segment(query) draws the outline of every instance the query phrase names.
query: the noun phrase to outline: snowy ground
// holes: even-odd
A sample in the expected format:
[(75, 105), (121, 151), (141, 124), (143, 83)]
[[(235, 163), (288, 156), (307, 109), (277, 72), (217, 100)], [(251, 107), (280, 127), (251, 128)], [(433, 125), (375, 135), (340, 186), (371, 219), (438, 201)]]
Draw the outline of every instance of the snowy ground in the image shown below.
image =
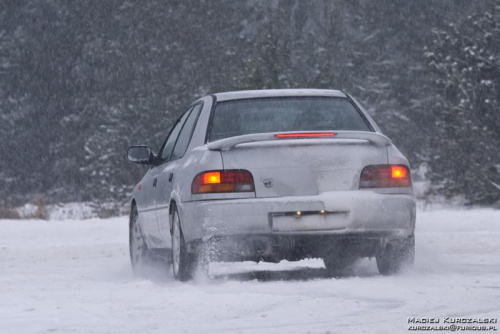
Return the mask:
[(56, 221), (0, 221), (0, 333), (335, 333), (408, 333), (408, 317), (434, 317), (455, 316), (500, 318), (500, 210), (478, 210), (462, 211), (442, 210), (438, 211), (419, 212), (417, 222), (417, 256), (415, 270), (392, 277), (379, 277), (374, 261), (363, 260), (357, 263), (351, 275), (338, 279), (327, 278), (320, 260), (273, 264), (236, 263), (212, 265), (210, 269), (215, 278), (211, 281), (197, 281), (183, 284), (157, 273), (148, 278), (135, 278), (129, 267), (127, 241), (127, 218)]

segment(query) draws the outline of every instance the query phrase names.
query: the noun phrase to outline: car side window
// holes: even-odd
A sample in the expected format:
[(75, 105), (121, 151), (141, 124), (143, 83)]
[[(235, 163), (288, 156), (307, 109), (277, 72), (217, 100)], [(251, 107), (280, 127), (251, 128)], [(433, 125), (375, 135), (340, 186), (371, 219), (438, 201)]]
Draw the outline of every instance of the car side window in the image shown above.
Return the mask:
[(180, 133), (174, 148), (173, 153), (170, 160), (181, 158), (185, 153), (190, 142), (195, 125), (202, 107), (201, 103), (194, 106), (194, 107), (186, 121)]
[(190, 107), (183, 115), (178, 121), (175, 125), (173, 129), (171, 131), (163, 147), (160, 157), (161, 157), (161, 161), (164, 161), (169, 159), (171, 155), (178, 137), (185, 122), (189, 115)]

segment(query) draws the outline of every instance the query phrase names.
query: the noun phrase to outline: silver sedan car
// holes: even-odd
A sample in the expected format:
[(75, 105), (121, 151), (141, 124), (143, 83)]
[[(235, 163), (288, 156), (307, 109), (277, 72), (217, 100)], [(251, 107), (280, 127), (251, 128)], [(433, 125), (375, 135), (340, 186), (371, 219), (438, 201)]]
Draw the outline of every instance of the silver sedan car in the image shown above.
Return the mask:
[(132, 195), (130, 222), (130, 255), (133, 268), (137, 269), (159, 255), (171, 266), (176, 280), (189, 280), (198, 268), (206, 268), (209, 261), (260, 261), (275, 262), (308, 258), (322, 258), (328, 271), (333, 275), (340, 273), (358, 258), (375, 257), (380, 274), (396, 274), (405, 264), (412, 265), (414, 258), (416, 205), (408, 161), (382, 132), (370, 116), (352, 96), (337, 90), (289, 89), (229, 92), (214, 94), (201, 98), (190, 105), (176, 122), (159, 151), (155, 153), (147, 146), (131, 146), (127, 152), (130, 161), (151, 166), (143, 178), (135, 187)]

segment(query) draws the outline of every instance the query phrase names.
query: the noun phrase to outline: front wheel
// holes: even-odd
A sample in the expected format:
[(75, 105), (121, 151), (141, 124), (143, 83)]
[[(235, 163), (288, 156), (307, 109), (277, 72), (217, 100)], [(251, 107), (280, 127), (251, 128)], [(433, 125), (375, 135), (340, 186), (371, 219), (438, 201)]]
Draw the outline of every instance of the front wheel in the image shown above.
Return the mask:
[(376, 260), (378, 269), (380, 274), (384, 275), (388, 275), (395, 274), (401, 271), (404, 266), (412, 267), (414, 263), (415, 253), (415, 239), (413, 235), (399, 243), (390, 243), (376, 255)]

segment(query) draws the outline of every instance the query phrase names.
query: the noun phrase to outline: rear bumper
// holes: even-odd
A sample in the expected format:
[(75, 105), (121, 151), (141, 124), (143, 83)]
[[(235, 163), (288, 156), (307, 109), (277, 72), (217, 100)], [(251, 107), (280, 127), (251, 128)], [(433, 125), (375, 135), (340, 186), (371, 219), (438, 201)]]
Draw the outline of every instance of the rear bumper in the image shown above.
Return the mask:
[(291, 261), (307, 258), (322, 258), (333, 255), (340, 257), (373, 257), (388, 244), (401, 245), (406, 239), (388, 232), (356, 232), (352, 233), (332, 234), (282, 234), (213, 236), (202, 241), (198, 240), (193, 241), (187, 245), (191, 252), (198, 252), (202, 251), (207, 253), (211, 261), (255, 261), (278, 262), (285, 259)]
[[(415, 198), (413, 194), (385, 194), (367, 190), (365, 191), (350, 191), (328, 192), (313, 196), (270, 198), (260, 198), (225, 200), (211, 200), (182, 203), (180, 211), (183, 231), (186, 242), (198, 240), (209, 240), (220, 237), (235, 236), (337, 236), (373, 236), (377, 238), (400, 239), (413, 234), (415, 226), (416, 208)], [(300, 216), (296, 215), (297, 211), (301, 212)]]

